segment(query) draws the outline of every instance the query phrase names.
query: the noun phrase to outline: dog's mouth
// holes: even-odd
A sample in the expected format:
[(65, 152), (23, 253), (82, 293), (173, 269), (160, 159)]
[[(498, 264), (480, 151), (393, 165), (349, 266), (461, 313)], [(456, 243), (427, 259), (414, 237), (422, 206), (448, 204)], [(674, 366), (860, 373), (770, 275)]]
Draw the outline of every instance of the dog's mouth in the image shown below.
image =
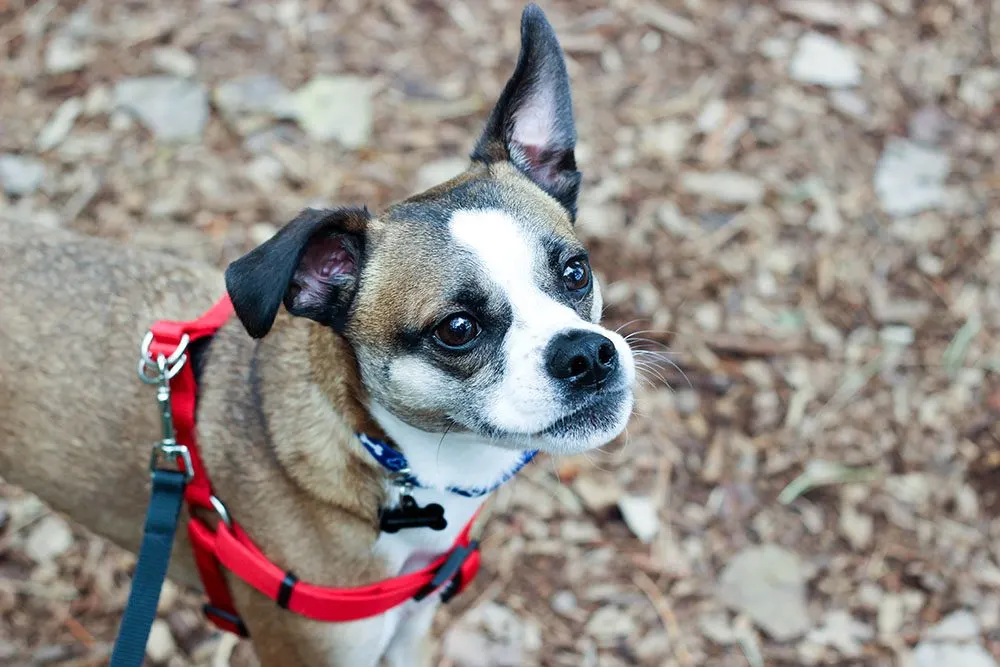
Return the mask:
[(483, 419), (478, 414), (465, 424), (467, 429), (489, 439), (496, 446), (518, 449), (541, 449), (553, 453), (568, 454), (582, 451), (605, 444), (615, 438), (624, 428), (632, 411), (633, 399), (631, 388), (627, 386), (618, 386), (603, 389), (580, 399), (570, 406), (566, 412), (540, 428), (530, 430), (513, 430), (502, 428)]
[(627, 403), (630, 393), (625, 387), (595, 394), (568, 413), (558, 418), (548, 426), (532, 435), (540, 438), (551, 437), (564, 438), (583, 433), (600, 433), (613, 430), (622, 419), (623, 406)]

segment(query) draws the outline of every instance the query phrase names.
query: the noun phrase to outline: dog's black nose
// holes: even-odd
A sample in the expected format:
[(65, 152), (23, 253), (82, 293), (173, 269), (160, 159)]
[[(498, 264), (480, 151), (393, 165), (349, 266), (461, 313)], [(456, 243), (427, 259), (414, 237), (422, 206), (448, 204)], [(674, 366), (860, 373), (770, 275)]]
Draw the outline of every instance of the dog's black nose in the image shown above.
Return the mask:
[(595, 332), (583, 330), (572, 330), (558, 334), (551, 340), (546, 349), (546, 363), (548, 371), (552, 377), (569, 382), (574, 386), (587, 387), (598, 385), (618, 368), (618, 356), (614, 343), (606, 337)]

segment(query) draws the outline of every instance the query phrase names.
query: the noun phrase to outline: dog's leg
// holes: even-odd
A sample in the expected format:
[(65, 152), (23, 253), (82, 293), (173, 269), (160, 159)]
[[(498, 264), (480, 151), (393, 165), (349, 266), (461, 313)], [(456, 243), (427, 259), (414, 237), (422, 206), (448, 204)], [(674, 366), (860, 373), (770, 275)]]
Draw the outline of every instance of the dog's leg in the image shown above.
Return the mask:
[(432, 645), (430, 639), (430, 631), (435, 613), (441, 603), (436, 595), (419, 603), (415, 603), (400, 623), (385, 653), (383, 663), (384, 667), (430, 667), (432, 655)]

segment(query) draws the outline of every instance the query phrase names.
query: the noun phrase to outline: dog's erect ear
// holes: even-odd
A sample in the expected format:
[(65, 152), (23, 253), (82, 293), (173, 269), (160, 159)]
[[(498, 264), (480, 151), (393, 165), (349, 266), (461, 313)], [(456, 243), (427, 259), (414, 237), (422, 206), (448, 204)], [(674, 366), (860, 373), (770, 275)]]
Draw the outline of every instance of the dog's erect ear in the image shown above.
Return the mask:
[(576, 167), (574, 151), (576, 139), (569, 79), (561, 48), (552, 27), (538, 5), (530, 4), (523, 11), (521, 25), (521, 50), (515, 70), (488, 119), (486, 127), (471, 156), (473, 160), (489, 163), (507, 159), (566, 208), (574, 220), (581, 176)]
[(356, 291), (365, 249), (365, 230), (370, 217), (367, 209), (342, 208), (334, 210), (306, 209), (286, 225), (273, 237), (244, 256), (230, 264), (225, 273), (226, 286), (236, 314), (251, 337), (260, 338), (269, 332), (282, 302), (291, 314), (308, 318), (342, 331)]

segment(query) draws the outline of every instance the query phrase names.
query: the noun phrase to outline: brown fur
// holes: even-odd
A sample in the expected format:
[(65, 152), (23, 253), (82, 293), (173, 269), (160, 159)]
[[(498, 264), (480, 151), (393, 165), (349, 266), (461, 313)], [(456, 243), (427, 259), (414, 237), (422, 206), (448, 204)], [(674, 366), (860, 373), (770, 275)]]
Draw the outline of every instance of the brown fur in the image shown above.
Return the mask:
[[(101, 240), (0, 223), (0, 450), (0, 473), (88, 528), (135, 552), (149, 491), (148, 456), (160, 428), (153, 390), (134, 377), (139, 341), (153, 320), (195, 318), (224, 292), (220, 275), (214, 270), (164, 256), (128, 251)], [(377, 512), (383, 493), (381, 470), (348, 443), (355, 428), (378, 432), (361, 405), (361, 391), (348, 345), (318, 325), (282, 314), (267, 338), (253, 342), (234, 319), (221, 329), (210, 347), (200, 389), (198, 424), (202, 455), (216, 490), (246, 530), (275, 563), (294, 570), (302, 580), (321, 585), (354, 586), (386, 576), (369, 549), (378, 535)], [(233, 580), (236, 603), (254, 638), (262, 665), (330, 665), (335, 638), (315, 631), (318, 624), (276, 608), (273, 602)], [(185, 584), (199, 585), (184, 528), (179, 531), (169, 575)]]

